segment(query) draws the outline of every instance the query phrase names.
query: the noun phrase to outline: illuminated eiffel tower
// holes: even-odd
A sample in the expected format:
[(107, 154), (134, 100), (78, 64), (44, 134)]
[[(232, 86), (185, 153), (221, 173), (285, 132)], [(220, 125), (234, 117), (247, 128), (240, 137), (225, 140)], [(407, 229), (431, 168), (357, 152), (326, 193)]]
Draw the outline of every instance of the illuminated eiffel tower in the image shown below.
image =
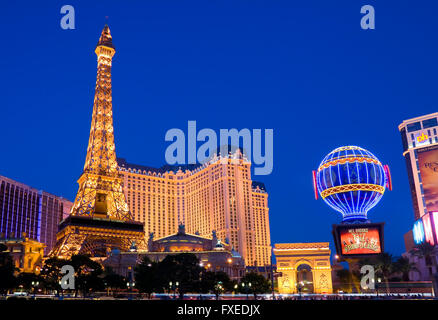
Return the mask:
[(122, 180), (119, 174), (115, 151), (112, 106), (111, 64), (115, 52), (109, 28), (106, 24), (103, 30), (95, 50), (98, 63), (96, 85), (91, 127), (86, 159), (83, 172), (78, 181), (79, 189), (69, 217), (60, 222), (56, 245), (49, 255), (67, 259), (74, 254), (88, 254), (92, 256), (105, 256), (112, 248), (127, 251), (135, 247), (139, 249), (145, 249), (143, 224), (133, 221), (123, 190)]

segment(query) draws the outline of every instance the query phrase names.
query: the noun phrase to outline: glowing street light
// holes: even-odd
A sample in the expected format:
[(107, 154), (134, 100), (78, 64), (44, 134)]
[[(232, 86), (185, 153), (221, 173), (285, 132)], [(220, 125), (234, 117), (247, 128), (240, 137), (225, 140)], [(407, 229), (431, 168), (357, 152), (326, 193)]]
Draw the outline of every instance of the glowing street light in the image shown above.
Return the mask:
[(245, 291), (247, 295), (247, 301), (249, 298), (249, 291), (252, 285), (250, 282), (246, 284), (243, 281), (241, 284), (244, 289), (245, 287)]
[(169, 290), (172, 291), (173, 289), (174, 293), (174, 300), (176, 297), (176, 290), (179, 286), (179, 282), (177, 280), (174, 285), (172, 281), (170, 281), (169, 284)]

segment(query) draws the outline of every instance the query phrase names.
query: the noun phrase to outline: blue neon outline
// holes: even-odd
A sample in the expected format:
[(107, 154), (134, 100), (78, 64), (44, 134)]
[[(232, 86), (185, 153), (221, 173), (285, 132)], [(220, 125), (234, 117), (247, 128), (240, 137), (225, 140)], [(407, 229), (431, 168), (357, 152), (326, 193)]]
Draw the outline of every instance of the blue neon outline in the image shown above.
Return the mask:
[[(362, 213), (363, 211), (364, 213), (364, 205), (365, 205), (368, 193), (369, 192), (365, 192), (364, 199), (363, 197), (362, 202), (360, 206), (358, 211)], [(366, 182), (368, 185), (369, 178), (368, 176), (367, 163), (365, 160), (362, 164), (365, 166), (366, 176)], [(360, 155), (363, 157), (364, 155), (362, 151), (363, 150), (359, 150)], [(358, 198), (360, 199), (360, 192)], [(362, 181), (359, 182), (362, 183)], [(358, 174), (359, 176), (359, 173)]]
[[(344, 216), (351, 212), (351, 208), (348, 203), (348, 200), (346, 199), (345, 192), (341, 194), (343, 195), (345, 201), (343, 202), (340, 198), (338, 193), (335, 194), (339, 201), (339, 203), (344, 209), (344, 211), (345, 215), (343, 213), (343, 217)], [(342, 184), (344, 184), (340, 170), (340, 163), (339, 163), (336, 165), (338, 170), (338, 178), (340, 182), (340, 186)], [(341, 152), (338, 152), (338, 158), (342, 157), (341, 156)]]
[[(323, 199), (331, 208), (343, 215), (344, 220), (361, 219), (366, 219), (368, 210), (372, 209), (381, 199), (382, 194), (375, 191), (365, 191), (357, 190), (357, 200), (351, 191), (333, 194)], [(383, 167), (372, 162), (370, 163), (366, 161), (360, 162), (355, 161), (358, 184), (364, 183), (380, 185), (385, 188), (388, 179)], [(327, 167), (317, 172), (317, 189), (319, 193), (331, 187), (345, 184), (341, 170), (341, 163), (336, 164), (337, 173), (334, 172), (334, 166)], [(378, 160), (371, 152), (362, 148), (354, 146), (349, 146), (353, 149), (339, 150), (345, 147), (337, 148), (325, 156), (319, 167), (333, 160), (339, 160), (350, 157), (360, 157)], [(346, 177), (348, 180), (348, 184), (351, 184), (351, 179), (349, 163), (348, 162), (342, 165), (346, 172)], [(348, 192), (351, 198), (350, 201), (346, 198)], [(340, 181), (334, 182), (335, 176)], [(371, 172), (375, 174), (371, 180)], [(362, 165), (365, 166), (365, 170), (362, 170)], [(327, 183), (331, 183), (330, 187)], [(372, 171), (370, 165), (372, 166)]]
[[(355, 212), (353, 198), (354, 198), (353, 195), (352, 191), (349, 191), (351, 199), (352, 209), (349, 205), (350, 211), (348, 211), (352, 213)], [(345, 163), (347, 170), (348, 184), (351, 184), (350, 176), (349, 163), (347, 162)], [(348, 150), (345, 150), (345, 156), (347, 159), (348, 155)], [(345, 192), (344, 195), (344, 197), (348, 205), (348, 202), (345, 196)]]

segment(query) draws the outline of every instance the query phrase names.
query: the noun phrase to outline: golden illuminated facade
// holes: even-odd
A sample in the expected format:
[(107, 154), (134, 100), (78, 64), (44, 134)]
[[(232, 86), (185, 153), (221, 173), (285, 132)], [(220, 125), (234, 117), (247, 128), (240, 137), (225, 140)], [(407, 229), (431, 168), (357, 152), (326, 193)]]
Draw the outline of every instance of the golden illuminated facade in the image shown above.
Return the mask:
[(329, 243), (324, 242), (320, 243), (293, 243), (275, 244), (274, 253), (277, 263), (277, 272), (281, 273), (281, 277), (278, 278), (278, 289), (279, 293), (293, 294), (298, 293), (315, 293), (328, 294), (332, 293), (332, 281)]
[(156, 169), (127, 163), (124, 159), (118, 159), (121, 174), (123, 175), (125, 191), (128, 203), (135, 220), (143, 222), (146, 234), (154, 233), (154, 238), (160, 238), (168, 236), (177, 232), (179, 223), (183, 223), (189, 233), (207, 237), (211, 235), (212, 231), (216, 231), (217, 237), (223, 241), (229, 243), (242, 255), (246, 264), (252, 266), (257, 265), (261, 266), (270, 264), (271, 253), (269, 219), (268, 195), (263, 186), (251, 180), (250, 164), (240, 153), (224, 157), (215, 156), (209, 162), (190, 170), (183, 171), (177, 168), (172, 171), (167, 167)]
[(145, 256), (154, 262), (160, 262), (170, 255), (175, 255), (183, 253), (187, 253), (194, 254), (199, 260), (200, 264), (206, 271), (215, 272), (223, 272), (227, 273), (230, 279), (238, 281), (245, 273), (245, 264), (240, 254), (233, 250), (231, 245), (220, 241), (217, 237), (215, 232), (213, 231), (210, 237), (202, 237), (198, 235), (185, 233), (185, 225), (179, 225), (177, 233), (158, 239), (153, 239), (152, 234), (148, 241), (148, 252), (141, 251), (125, 252), (119, 254), (115, 253), (103, 261), (104, 267), (110, 267), (115, 272), (128, 278), (133, 276), (132, 272)]
[(6, 250), (10, 255), (13, 262), (14, 266), (19, 272), (32, 273), (37, 273), (40, 271), (43, 259), (44, 253), (44, 244), (35, 240), (28, 238), (24, 232), (21, 237), (0, 237), (0, 243), (6, 246)]
[(73, 254), (86, 253), (95, 256), (101, 256), (107, 254), (110, 249), (117, 248), (123, 250), (128, 250), (134, 242), (137, 247), (145, 246), (143, 228), (142, 224), (133, 222), (123, 191), (122, 178), (119, 174), (115, 151), (112, 104), (111, 65), (115, 50), (109, 28), (105, 25), (95, 51), (97, 57), (98, 67), (91, 127), (86, 159), (83, 172), (78, 181), (79, 189), (69, 217), (60, 224), (60, 230), (57, 236), (57, 243), (51, 255), (62, 257), (68, 257)]

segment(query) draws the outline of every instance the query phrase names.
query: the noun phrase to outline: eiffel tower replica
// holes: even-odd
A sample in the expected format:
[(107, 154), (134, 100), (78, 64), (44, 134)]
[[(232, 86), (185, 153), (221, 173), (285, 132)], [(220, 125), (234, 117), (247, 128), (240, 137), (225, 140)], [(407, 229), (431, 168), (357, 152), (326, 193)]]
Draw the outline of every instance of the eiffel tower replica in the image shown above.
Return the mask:
[(79, 189), (69, 216), (60, 223), (57, 235), (57, 243), (48, 256), (63, 258), (69, 258), (75, 254), (85, 254), (95, 257), (105, 257), (113, 248), (124, 252), (135, 248), (146, 249), (143, 224), (138, 222), (134, 222), (123, 192), (122, 178), (119, 173), (115, 150), (112, 105), (112, 95), (111, 74), (112, 58), (115, 52), (109, 27), (105, 25), (95, 50), (97, 57), (98, 67), (91, 127), (86, 159), (83, 172), (78, 181)]

